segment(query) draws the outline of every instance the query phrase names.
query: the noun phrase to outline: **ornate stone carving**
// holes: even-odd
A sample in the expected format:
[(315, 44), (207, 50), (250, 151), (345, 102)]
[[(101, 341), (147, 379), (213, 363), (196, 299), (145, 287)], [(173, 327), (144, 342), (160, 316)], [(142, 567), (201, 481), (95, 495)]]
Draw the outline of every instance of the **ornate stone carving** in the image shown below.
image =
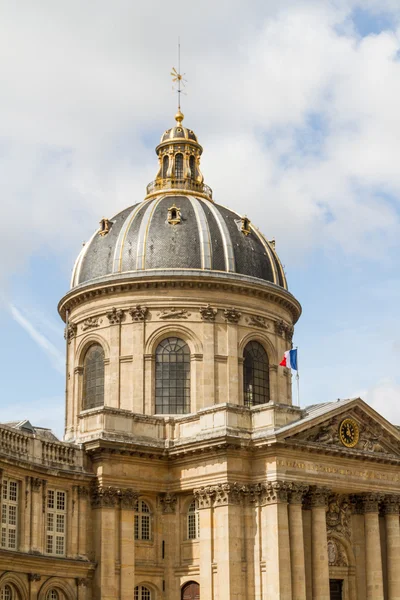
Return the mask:
[(236, 309), (232, 307), (231, 308), (227, 308), (223, 310), (225, 320), (230, 323), (236, 323), (236, 325), (239, 321), (241, 316), (241, 312), (240, 312)]
[(69, 345), (70, 344), (72, 340), (76, 335), (77, 331), (77, 326), (74, 322), (69, 322), (64, 331), (64, 337), (67, 341)]
[(328, 509), (326, 515), (327, 531), (342, 535), (350, 539), (351, 533), (351, 522), (352, 506), (348, 497), (336, 495), (330, 495), (328, 502)]
[(261, 328), (268, 329), (269, 327), (266, 318), (263, 317), (258, 315), (250, 315), (247, 319), (247, 323), (251, 326), (259, 327)]
[(89, 585), (89, 579), (85, 578), (77, 578), (75, 579), (77, 587), (88, 587)]
[(116, 506), (119, 498), (119, 489), (109, 486), (107, 487), (99, 486), (97, 487), (93, 487), (91, 491), (91, 504), (93, 508), (111, 508)]
[(36, 582), (41, 581), (41, 575), (36, 573), (28, 573), (28, 581), (32, 582)]
[(85, 498), (89, 496), (89, 488), (85, 486), (77, 486), (78, 497), (80, 497)]
[(337, 541), (332, 539), (328, 539), (327, 545), (329, 566), (348, 566), (347, 557), (342, 545)]
[(136, 507), (137, 501), (139, 496), (137, 492), (135, 492), (130, 488), (118, 490), (118, 495), (120, 499), (121, 504), (121, 508), (125, 509), (134, 510)]
[(187, 319), (191, 314), (185, 309), (179, 309), (174, 307), (169, 309), (165, 309), (158, 313), (158, 317), (161, 319)]
[(32, 477), (30, 478), (31, 484), (31, 489), (36, 492), (40, 491), (41, 487), (43, 483), (43, 480), (39, 478)]
[(384, 497), (382, 505), (383, 513), (386, 514), (394, 514), (398, 515), (399, 513), (400, 497), (396, 495), (388, 495)]
[(89, 317), (83, 322), (82, 327), (82, 331), (87, 331), (87, 330), (99, 327), (102, 321), (103, 320), (99, 317)]
[(194, 495), (199, 508), (206, 508), (212, 506), (220, 506), (230, 504), (239, 504), (241, 500), (242, 495), (247, 492), (247, 488), (236, 483), (232, 484), (227, 482), (213, 486), (207, 486), (194, 490)]
[(330, 490), (326, 487), (322, 487), (312, 486), (309, 490), (308, 494), (310, 501), (310, 507), (326, 507), (328, 502), (328, 498), (330, 494)]
[(275, 332), (279, 335), (284, 338), (289, 342), (291, 342), (293, 337), (294, 329), (292, 325), (288, 324), (282, 320), (280, 320), (275, 322)]
[(176, 494), (175, 494), (166, 493), (159, 496), (159, 500), (162, 508), (162, 513), (167, 514), (175, 513), (177, 501), (177, 497)]
[(132, 317), (132, 321), (141, 322), (145, 320), (148, 313), (148, 308), (145, 306), (137, 305), (133, 307), (128, 311), (131, 317)]
[(212, 321), (214, 321), (218, 311), (209, 304), (206, 304), (208, 305), (204, 307), (200, 307), (199, 311), (203, 320)]
[(302, 504), (303, 499), (309, 488), (309, 486), (304, 484), (294, 483), (290, 483), (289, 486), (289, 496), (288, 496), (290, 504)]
[(375, 513), (379, 512), (379, 504), (383, 497), (381, 494), (375, 493), (370, 493), (368, 494), (364, 494), (361, 496), (363, 503), (364, 513)]
[(106, 313), (106, 315), (111, 325), (118, 324), (120, 324), (125, 318), (125, 313), (122, 309), (118, 309), (114, 306), (110, 311)]

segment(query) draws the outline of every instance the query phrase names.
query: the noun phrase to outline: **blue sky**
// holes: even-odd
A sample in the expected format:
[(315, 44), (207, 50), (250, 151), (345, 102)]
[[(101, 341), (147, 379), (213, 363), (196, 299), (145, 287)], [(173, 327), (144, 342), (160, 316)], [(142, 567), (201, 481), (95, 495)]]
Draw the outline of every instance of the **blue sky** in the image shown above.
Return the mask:
[[(302, 405), (360, 395), (388, 418), (400, 424), (400, 378), (397, 367), (400, 355), (399, 299), (400, 175), (397, 163), (400, 150), (398, 102), (400, 95), (400, 5), (393, 0), (252, 2), (214, 3), (206, 1), (187, 14), (187, 4), (151, 2), (141, 11), (122, 1), (91, 4), (41, 2), (39, 11), (26, 1), (25, 12), (6, 1), (0, 31), (0, 78), (4, 92), (0, 100), (0, 181), (3, 218), (0, 320), (3, 343), (0, 347), (2, 378), (1, 421), (24, 417), (62, 433), (64, 407), (63, 326), (56, 312), (57, 301), (67, 291), (74, 258), (101, 218), (143, 199), (145, 186), (156, 175), (155, 147), (163, 130), (171, 125), (175, 107), (168, 74), (176, 61), (175, 38), (164, 34), (172, 28), (181, 36), (183, 68), (189, 81), (183, 108), (186, 124), (195, 130), (204, 148), (202, 169), (217, 201), (248, 215), (270, 239), (274, 236), (292, 291), (304, 308), (293, 340), (299, 347)], [(230, 28), (225, 27), (227, 6), (231, 8)]]

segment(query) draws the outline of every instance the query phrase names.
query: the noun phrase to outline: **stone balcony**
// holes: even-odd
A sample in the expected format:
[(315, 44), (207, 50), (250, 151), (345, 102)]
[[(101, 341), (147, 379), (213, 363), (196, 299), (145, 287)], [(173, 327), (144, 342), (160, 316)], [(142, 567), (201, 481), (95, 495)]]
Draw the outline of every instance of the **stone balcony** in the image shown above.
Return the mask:
[(153, 181), (147, 185), (147, 196), (151, 195), (160, 191), (166, 190), (170, 191), (174, 190), (179, 191), (185, 191), (183, 190), (193, 191), (205, 196), (212, 201), (212, 190), (207, 184), (194, 181), (188, 178), (182, 179), (173, 179), (169, 178), (167, 179), (158, 179)]
[(46, 440), (30, 433), (26, 433), (4, 424), (0, 426), (0, 458), (7, 458), (47, 467), (67, 470), (71, 471), (85, 471), (84, 457), (84, 453), (78, 446), (68, 443), (63, 442)]

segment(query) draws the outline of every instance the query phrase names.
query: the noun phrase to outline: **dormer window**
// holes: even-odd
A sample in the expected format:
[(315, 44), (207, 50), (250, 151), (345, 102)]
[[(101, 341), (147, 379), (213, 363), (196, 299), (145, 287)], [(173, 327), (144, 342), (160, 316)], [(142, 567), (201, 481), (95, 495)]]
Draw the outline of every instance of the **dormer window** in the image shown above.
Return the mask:
[(181, 212), (180, 208), (176, 207), (175, 202), (168, 210), (168, 223), (174, 225), (179, 224), (181, 221)]
[(112, 223), (109, 219), (105, 218), (103, 218), (100, 222), (100, 224), (99, 235), (104, 236), (108, 233), (111, 227)]
[(177, 153), (175, 159), (175, 178), (178, 179), (183, 179), (184, 174), (183, 163), (183, 156), (181, 153)]
[(241, 220), (241, 231), (244, 235), (248, 236), (251, 232), (250, 225), (250, 220), (246, 217), (242, 217)]

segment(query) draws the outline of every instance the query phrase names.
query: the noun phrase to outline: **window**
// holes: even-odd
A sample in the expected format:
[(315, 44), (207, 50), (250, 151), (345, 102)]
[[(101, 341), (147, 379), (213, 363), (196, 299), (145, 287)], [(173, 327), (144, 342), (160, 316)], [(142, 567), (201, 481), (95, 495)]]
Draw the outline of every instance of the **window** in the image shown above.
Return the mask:
[(59, 600), (59, 596), (58, 592), (54, 589), (53, 589), (49, 591), (46, 596), (46, 600)]
[(196, 178), (195, 158), (194, 156), (190, 156), (189, 162), (191, 177), (192, 180), (195, 180)]
[(151, 600), (151, 593), (149, 589), (144, 586), (136, 586), (134, 590), (134, 600)]
[(188, 346), (182, 339), (171, 337), (162, 341), (156, 349), (156, 387), (155, 410), (156, 414), (184, 414), (190, 412), (190, 351)]
[(138, 500), (135, 506), (135, 511), (136, 511), (134, 523), (134, 532), (136, 540), (151, 540), (151, 512), (149, 507), (147, 503), (142, 500)]
[(10, 479), (3, 479), (2, 486), (1, 519), (1, 547), (8, 549), (17, 549), (17, 538), (18, 516), (19, 487), (17, 481)]
[(249, 406), (263, 404), (269, 402), (269, 363), (267, 354), (262, 345), (255, 341), (251, 341), (246, 346), (244, 352), (244, 405)]
[(49, 489), (47, 493), (46, 533), (46, 553), (59, 556), (65, 555), (66, 516), (66, 492)]
[(1, 588), (0, 593), (0, 600), (13, 600), (13, 593), (12, 589), (9, 585), (5, 585), (5, 586)]
[(184, 175), (183, 170), (183, 155), (179, 153), (177, 153), (175, 159), (175, 178), (178, 179), (183, 179)]
[(104, 352), (102, 348), (99, 344), (93, 344), (88, 350), (84, 360), (83, 405), (83, 409), (93, 408), (104, 404)]
[(188, 509), (187, 518), (187, 535), (188, 539), (198, 539), (200, 536), (200, 531), (199, 512), (196, 506), (195, 500), (193, 500)]
[(162, 178), (164, 178), (164, 180), (167, 176), (169, 164), (169, 159), (168, 155), (166, 155), (163, 157), (163, 161), (162, 166), (163, 164), (162, 171)]

